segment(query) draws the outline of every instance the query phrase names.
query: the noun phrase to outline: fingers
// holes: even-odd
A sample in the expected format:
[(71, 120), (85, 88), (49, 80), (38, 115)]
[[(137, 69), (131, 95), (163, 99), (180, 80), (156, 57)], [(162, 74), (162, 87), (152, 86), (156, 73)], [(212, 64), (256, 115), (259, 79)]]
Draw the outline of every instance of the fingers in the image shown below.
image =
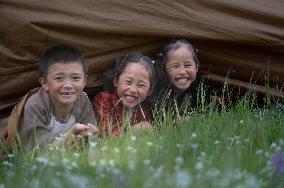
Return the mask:
[(72, 133), (76, 135), (78, 134), (82, 134), (81, 133), (89, 130), (91, 128), (89, 126), (82, 124), (76, 123), (72, 128)]
[(72, 133), (75, 135), (81, 134), (82, 135), (90, 135), (98, 131), (98, 129), (93, 125), (89, 123), (86, 125), (77, 123), (73, 126), (72, 131)]

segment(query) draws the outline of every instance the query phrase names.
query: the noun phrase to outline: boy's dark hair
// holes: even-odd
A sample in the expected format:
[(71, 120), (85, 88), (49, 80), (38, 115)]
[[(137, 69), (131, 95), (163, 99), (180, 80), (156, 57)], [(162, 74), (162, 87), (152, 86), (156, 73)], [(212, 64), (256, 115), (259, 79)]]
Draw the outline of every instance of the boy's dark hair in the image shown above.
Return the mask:
[(74, 47), (70, 45), (63, 44), (59, 44), (51, 47), (47, 50), (45, 52), (42, 56), (39, 61), (39, 76), (42, 77), (46, 78), (48, 70), (49, 67), (53, 64), (58, 63), (62, 63), (67, 64), (71, 62), (77, 62), (81, 64), (82, 65), (85, 76), (87, 75), (88, 69), (87, 65), (83, 56), (79, 50)]
[(115, 85), (114, 87), (113, 82), (114, 79), (118, 79), (121, 74), (122, 74), (125, 67), (130, 63), (143, 63), (143, 66), (144, 64), (146, 69), (149, 73), (150, 85), (150, 91), (152, 91), (155, 85), (156, 80), (155, 77), (155, 70), (152, 59), (146, 56), (141, 53), (135, 52), (131, 52), (127, 54), (118, 58), (117, 58), (115, 66), (112, 70), (113, 71), (108, 72), (107, 77), (106, 75), (106, 80), (104, 85), (106, 90), (111, 91), (115, 89)]
[(166, 72), (166, 64), (168, 57), (168, 56), (171, 51), (173, 52), (178, 49), (182, 47), (186, 47), (192, 53), (193, 59), (196, 64), (197, 69), (200, 65), (198, 55), (198, 51), (187, 39), (179, 38), (174, 38), (172, 39), (166, 40), (164, 44), (161, 46), (163, 46), (159, 53), (158, 52), (155, 64), (155, 65), (159, 82), (161, 87), (168, 87), (170, 84), (170, 79), (169, 81)]

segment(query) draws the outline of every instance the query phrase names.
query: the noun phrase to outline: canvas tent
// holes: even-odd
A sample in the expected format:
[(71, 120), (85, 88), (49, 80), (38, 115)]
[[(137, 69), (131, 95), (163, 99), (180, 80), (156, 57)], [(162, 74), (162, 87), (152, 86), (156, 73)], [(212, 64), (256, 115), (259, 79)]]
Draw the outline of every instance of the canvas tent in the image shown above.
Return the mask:
[(150, 56), (154, 55), (163, 39), (171, 37), (181, 37), (190, 39), (200, 50), (201, 69), (209, 71), (208, 78), (217, 82), (223, 82), (225, 77), (231, 78), (230, 83), (247, 88), (250, 82), (259, 86), (254, 87), (261, 92), (265, 91), (265, 82), (269, 81), (270, 92), (283, 98), (284, 67), (284, 3), (280, 0), (265, 0), (253, 1), (241, 0), (237, 1), (233, 0), (178, 0), (174, 1), (158, 0), (85, 0), (81, 1), (71, 0), (24, 0), (0, 0), (0, 112), (9, 111), (19, 98), (31, 89), (39, 85), (37, 77), (37, 64), (39, 56), (50, 46), (57, 43), (67, 43), (75, 46), (81, 50), (86, 58), (89, 66), (89, 75), (86, 89), (90, 91), (94, 88), (101, 86), (103, 78), (102, 74), (113, 65), (115, 57), (130, 51), (140, 51)]

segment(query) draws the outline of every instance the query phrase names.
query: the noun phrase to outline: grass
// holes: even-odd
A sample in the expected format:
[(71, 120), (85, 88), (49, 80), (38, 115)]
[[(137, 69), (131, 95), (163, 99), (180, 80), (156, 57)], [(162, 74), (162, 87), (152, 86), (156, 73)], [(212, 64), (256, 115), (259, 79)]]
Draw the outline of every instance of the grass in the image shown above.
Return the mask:
[[(221, 113), (214, 109), (203, 110), (199, 113), (194, 113), (190, 119), (174, 119), (168, 114), (162, 119), (156, 119), (154, 125), (160, 128), (149, 132), (143, 132), (135, 135), (129, 132), (125, 136), (99, 140), (94, 137), (89, 140), (89, 147), (85, 147), (75, 150), (71, 150), (67, 148), (50, 146), (43, 151), (35, 150), (33, 154), (15, 151), (2, 157), (0, 172), (0, 187), (106, 187), (282, 187), (284, 183), (284, 173), (276, 174), (271, 165), (271, 157), (277, 152), (284, 151), (284, 112), (273, 108), (252, 108), (253, 104), (242, 98), (235, 106), (228, 109), (222, 108)], [(284, 169), (284, 163), (280, 164)]]

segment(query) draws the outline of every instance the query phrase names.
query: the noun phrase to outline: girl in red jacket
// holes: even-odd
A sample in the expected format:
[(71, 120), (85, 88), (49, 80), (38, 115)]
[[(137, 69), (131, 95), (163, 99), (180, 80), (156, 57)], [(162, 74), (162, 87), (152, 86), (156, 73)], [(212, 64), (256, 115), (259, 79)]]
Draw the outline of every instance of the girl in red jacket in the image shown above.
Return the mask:
[(117, 59), (114, 69), (108, 74), (105, 85), (107, 91), (102, 92), (95, 96), (92, 102), (93, 106), (99, 124), (100, 136), (121, 135), (125, 129), (129, 128), (135, 131), (149, 129), (152, 127), (151, 122), (152, 117), (150, 108), (147, 103), (149, 97), (154, 86), (155, 78), (155, 72), (152, 60), (148, 57), (140, 53), (135, 53), (133, 52), (121, 57)]

